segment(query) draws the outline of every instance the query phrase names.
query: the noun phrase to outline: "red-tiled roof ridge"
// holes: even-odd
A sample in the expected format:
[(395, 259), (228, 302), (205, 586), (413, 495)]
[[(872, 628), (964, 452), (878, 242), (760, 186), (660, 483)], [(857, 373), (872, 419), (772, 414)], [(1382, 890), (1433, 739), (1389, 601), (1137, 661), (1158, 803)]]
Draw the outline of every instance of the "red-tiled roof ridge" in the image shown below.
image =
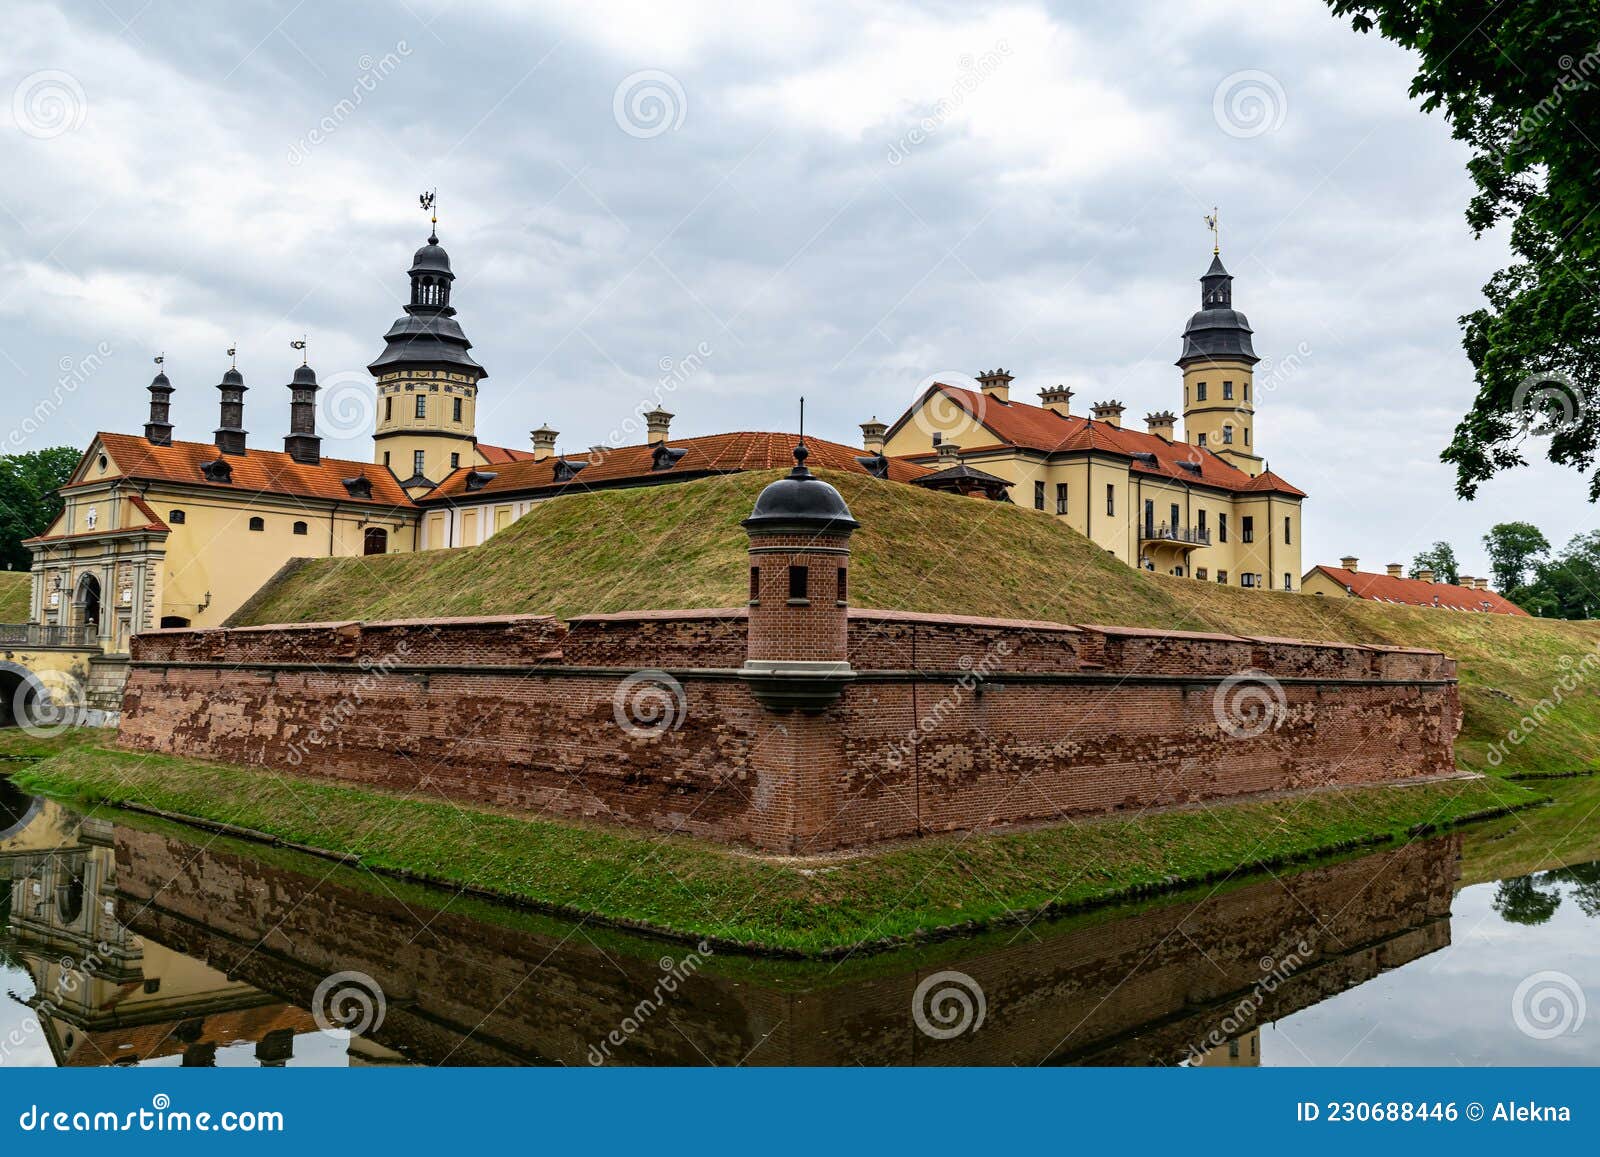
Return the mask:
[[(169, 445), (156, 445), (141, 436), (102, 432), (95, 435), (116, 464), (122, 477), (184, 484), (238, 492), (253, 492), (391, 507), (409, 507), (411, 503), (388, 468), (371, 463), (324, 457), (317, 464), (301, 463), (282, 451), (252, 448), (244, 455), (223, 455), (215, 444), (175, 441)], [(202, 463), (224, 458), (232, 469), (231, 483), (208, 482), (200, 468)], [(372, 486), (372, 499), (358, 499), (349, 494), (342, 481), (354, 477), (364, 477)]]
[(1527, 616), (1528, 612), (1497, 593), (1440, 582), (1431, 582), (1370, 572), (1352, 571), (1346, 568), (1319, 564), (1312, 568), (1351, 590), (1357, 596), (1363, 599), (1426, 607)]
[(498, 464), (515, 461), (534, 460), (534, 451), (507, 447), (503, 447), (479, 441), (476, 446), (478, 450), (488, 464)]

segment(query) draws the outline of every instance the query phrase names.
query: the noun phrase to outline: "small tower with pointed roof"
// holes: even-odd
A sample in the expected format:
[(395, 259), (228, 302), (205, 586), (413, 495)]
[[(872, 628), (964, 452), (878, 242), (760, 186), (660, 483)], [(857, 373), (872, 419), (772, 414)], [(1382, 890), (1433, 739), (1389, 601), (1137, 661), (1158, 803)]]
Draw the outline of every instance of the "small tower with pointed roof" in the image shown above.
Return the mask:
[(1252, 331), (1244, 314), (1232, 307), (1232, 279), (1215, 250), (1212, 263), (1201, 279), (1201, 309), (1192, 315), (1183, 333), (1181, 356), (1176, 363), (1183, 375), (1184, 441), (1203, 445), (1252, 477), (1261, 474), (1264, 466), (1255, 446), (1253, 368), (1259, 360), (1252, 349)]
[(831, 485), (813, 475), (805, 464), (808, 452), (803, 440), (794, 448), (795, 466), (788, 475), (768, 485), (759, 495), (750, 514), (741, 524), (748, 534), (750, 577), (747, 660), (742, 673), (757, 700), (775, 710), (821, 711), (836, 701), (854, 675), (849, 662), (847, 624), (850, 539), (858, 525), (841, 494)]
[(217, 388), (220, 394), (220, 419), (219, 426), (214, 433), (215, 443), (223, 454), (241, 456), (247, 453), (247, 432), (243, 427), (243, 416), (244, 394), (247, 389), (242, 374), (234, 367), (230, 367), (224, 374)]
[(438, 483), (458, 467), (476, 465), (475, 409), (480, 383), (487, 373), (470, 354), (471, 345), (456, 318), (452, 299), (454, 278), (449, 255), (439, 243), (435, 216), (426, 244), (417, 250), (408, 273), (411, 293), (403, 314), (385, 334), (385, 348), (368, 368), (377, 382), (377, 412), (375, 448), (378, 463), (387, 465), (412, 495), (420, 494)]
[(149, 418), (144, 427), (145, 438), (153, 445), (171, 446), (173, 425), (170, 420), (170, 401), (173, 389), (165, 372), (161, 369), (147, 387), (151, 396)]
[(320, 464), (320, 438), (316, 432), (316, 396), (320, 389), (315, 373), (307, 363), (295, 369), (289, 388), (291, 392), (290, 417), (290, 431), (284, 440), (284, 450), (295, 461), (313, 465)]

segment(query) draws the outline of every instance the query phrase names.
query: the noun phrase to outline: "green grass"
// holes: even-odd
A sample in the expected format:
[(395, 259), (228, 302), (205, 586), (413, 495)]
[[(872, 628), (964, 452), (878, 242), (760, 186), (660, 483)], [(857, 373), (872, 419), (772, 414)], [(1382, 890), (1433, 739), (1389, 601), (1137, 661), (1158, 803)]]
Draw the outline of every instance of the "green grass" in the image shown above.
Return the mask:
[(1548, 805), (1472, 826), (1463, 844), (1462, 885), (1520, 876), (1569, 865), (1600, 861), (1600, 774), (1579, 777), (1528, 781), (1520, 784), (1552, 797)]
[(805, 956), (919, 939), (938, 932), (968, 932), (1039, 913), (1065, 911), (1207, 880), (1221, 880), (1404, 834), (1422, 825), (1445, 826), (1492, 811), (1537, 802), (1538, 793), (1500, 780), (1484, 779), (1320, 793), (1299, 797), (1105, 819), (1007, 834), (929, 839), (807, 869), (694, 841), (588, 828), (218, 764), (104, 748), (110, 733), (86, 732), (54, 741), (48, 753), (5, 734), (0, 752), (48, 754), (12, 774), (21, 787), (91, 803), (129, 804), (236, 825), (289, 842), (358, 855), (363, 866), (514, 898), (557, 914), (593, 916), (615, 924)]
[(31, 576), (26, 572), (0, 571), (0, 623), (24, 623), (29, 621), (31, 586)]
[[(860, 476), (830, 473), (863, 526), (853, 541), (852, 598), (858, 606), (912, 610), (1406, 645), (1442, 650), (1459, 661), (1465, 722), (1456, 753), (1463, 768), (1501, 773), (1594, 768), (1594, 736), (1600, 733), (1600, 678), (1570, 694), (1518, 745), (1506, 745), (1501, 761), (1490, 764), (1489, 750), (1549, 695), (1570, 667), (1600, 647), (1600, 622), (1568, 622), (1459, 613), (1226, 587), (1137, 571), (1118, 562), (1057, 520), (1028, 510), (882, 483)], [(643, 490), (605, 491), (550, 500), (480, 547), (465, 550), (309, 562), (265, 589), (240, 620), (259, 623), (497, 613), (573, 613), (741, 605), (747, 581), (745, 538), (738, 524), (772, 474), (759, 472)]]

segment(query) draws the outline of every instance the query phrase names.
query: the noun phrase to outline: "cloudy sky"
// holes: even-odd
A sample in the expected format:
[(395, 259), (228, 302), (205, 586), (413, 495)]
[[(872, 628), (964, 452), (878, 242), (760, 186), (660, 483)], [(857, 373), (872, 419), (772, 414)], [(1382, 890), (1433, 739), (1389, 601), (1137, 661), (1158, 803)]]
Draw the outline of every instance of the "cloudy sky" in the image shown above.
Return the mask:
[[(22, 445), (82, 444), (96, 428), (138, 429), (155, 353), (168, 357), (179, 437), (210, 439), (226, 347), (237, 342), (253, 441), (281, 446), (294, 339), (305, 333), (318, 372), (359, 420), (364, 369), (401, 306), (410, 254), (427, 232), (416, 194), (436, 186), (462, 323), (488, 371), (477, 429), (483, 439), (525, 447), (530, 428), (549, 421), (572, 450), (613, 438), (641, 402), (663, 398), (678, 434), (791, 427), (803, 393), (815, 433), (853, 443), (868, 416), (894, 417), (924, 381), (1004, 365), (1024, 395), (1063, 381), (1082, 403), (1121, 398), (1132, 417), (1179, 404), (1178, 338), (1211, 253), (1203, 213), (1221, 206), (1224, 254), (1264, 358), (1257, 444), (1274, 468), (1307, 491), (1306, 562), (1357, 552), (1370, 569), (1446, 537), (1470, 573), (1488, 573), (1478, 540), (1492, 522), (1529, 517), (1558, 542), (1594, 524), (1580, 477), (1541, 466), (1486, 486), (1475, 504), (1460, 504), (1438, 455), (1473, 390), (1456, 323), (1505, 254), (1500, 240), (1467, 233), (1465, 151), (1405, 96), (1413, 61), (1385, 41), (1354, 34), (1315, 0), (1143, 2), (1109, 5), (938, 3), (631, 3), (609, 0), (347, 3), (12, 2), (0, 64), (0, 358), (7, 430), (45, 405)], [(367, 459), (371, 441), (349, 436), (328, 452)]]

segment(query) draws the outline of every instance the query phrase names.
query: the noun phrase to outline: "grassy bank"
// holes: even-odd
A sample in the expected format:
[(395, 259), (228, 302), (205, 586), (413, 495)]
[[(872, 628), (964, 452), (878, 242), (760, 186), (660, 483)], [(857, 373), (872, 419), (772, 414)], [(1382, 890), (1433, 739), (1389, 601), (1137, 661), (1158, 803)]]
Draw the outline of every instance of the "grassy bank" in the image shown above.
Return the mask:
[(29, 620), (31, 582), (31, 576), (26, 572), (0, 571), (0, 623), (23, 623)]
[(12, 773), (21, 787), (86, 802), (133, 805), (235, 825), (286, 841), (358, 856), (362, 866), (502, 895), (565, 915), (802, 955), (817, 955), (922, 938), (1133, 897), (1194, 882), (1235, 878), (1256, 868), (1281, 865), (1538, 800), (1537, 792), (1495, 779), (1331, 792), (1296, 798), (1111, 818), (1048, 829), (908, 843), (871, 856), (804, 867), (745, 856), (696, 841), (593, 829), (181, 758), (128, 753), (104, 747), (110, 733), (85, 732), (53, 742), (49, 751), (11, 738), (0, 739), (0, 753), (34, 751), (46, 757)]
[[(1441, 650), (1459, 660), (1465, 723), (1456, 754), (1463, 768), (1504, 773), (1596, 767), (1593, 737), (1600, 732), (1600, 682), (1583, 685), (1546, 709), (1557, 683), (1600, 645), (1600, 622), (1566, 622), (1459, 613), (1232, 588), (1140, 572), (1120, 564), (1057, 520), (1019, 507), (986, 503), (831, 473), (862, 525), (853, 542), (852, 596), (859, 606), (1338, 640), (1417, 646)], [(744, 534), (737, 525), (773, 473), (732, 476), (652, 489), (576, 495), (547, 502), (480, 547), (454, 551), (308, 562), (269, 586), (241, 617), (252, 623), (496, 613), (571, 613), (740, 604), (748, 581)], [(1542, 718), (1532, 730), (1520, 722), (1537, 710)], [(1513, 727), (1528, 734), (1519, 743), (1505, 742)], [(1495, 744), (1505, 745), (1495, 762), (1488, 757)]]

